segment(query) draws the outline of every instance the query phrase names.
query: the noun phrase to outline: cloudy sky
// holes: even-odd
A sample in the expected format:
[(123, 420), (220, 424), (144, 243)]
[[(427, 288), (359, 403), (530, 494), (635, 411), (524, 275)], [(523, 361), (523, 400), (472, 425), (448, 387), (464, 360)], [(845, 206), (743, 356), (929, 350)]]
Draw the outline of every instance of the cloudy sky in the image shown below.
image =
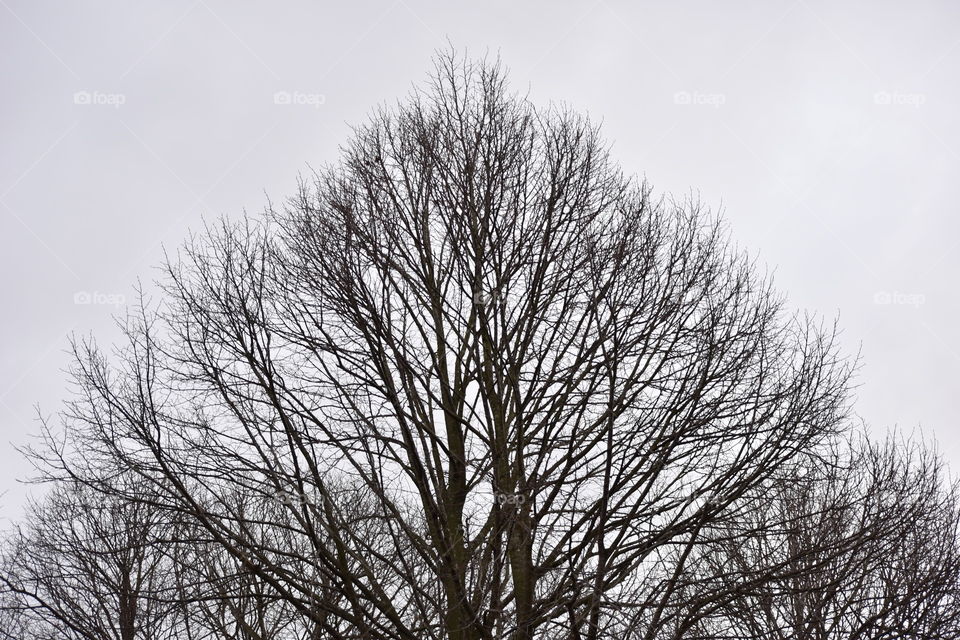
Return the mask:
[(897, 426), (935, 438), (955, 470), (960, 470), (958, 290), (960, 173), (960, 4), (953, 2), (829, 2), (814, 0), (755, 2), (417, 2), (228, 2), (224, 0), (102, 1), (0, 0), (0, 336), (0, 518), (15, 518), (27, 489), (15, 481), (31, 473), (17, 452), (37, 431), (36, 415), (54, 415), (67, 392), (68, 336), (92, 334), (107, 345), (118, 338), (112, 320), (133, 297), (136, 281), (154, 281), (165, 248), (172, 251), (205, 219), (257, 210), (292, 193), (299, 173), (337, 158), (338, 146), (375, 105), (400, 98), (428, 74), (433, 52), (450, 44), (473, 55), (501, 55), (516, 88), (539, 102), (564, 102), (598, 119), (626, 171), (645, 176), (659, 193), (691, 194), (724, 214), (738, 243), (771, 269), (792, 306), (839, 322), (848, 354), (861, 354), (857, 412), (875, 431)]

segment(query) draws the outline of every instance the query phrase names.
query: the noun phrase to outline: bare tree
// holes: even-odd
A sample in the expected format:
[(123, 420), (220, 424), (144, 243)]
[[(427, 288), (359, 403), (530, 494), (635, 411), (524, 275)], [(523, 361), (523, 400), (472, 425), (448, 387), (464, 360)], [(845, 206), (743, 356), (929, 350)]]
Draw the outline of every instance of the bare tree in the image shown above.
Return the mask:
[[(176, 560), (176, 579), (179, 589), (178, 600), (187, 612), (184, 634), (190, 638), (206, 638), (228, 640), (311, 640), (321, 636), (317, 624), (295, 610), (270, 584), (214, 540), (201, 528), (194, 526), (182, 529), (169, 547)], [(242, 495), (235, 496), (246, 522), (270, 522), (279, 535), (280, 524), (288, 520), (285, 507), (304, 504), (307, 497), (291, 491), (278, 491), (276, 495), (263, 500), (254, 500)], [(303, 539), (292, 534), (277, 546), (284, 546), (292, 565), (297, 564), (301, 573), (307, 577), (311, 572), (310, 562), (311, 550), (303, 546)], [(320, 600), (335, 601), (343, 599), (336, 588), (329, 583), (316, 595)]]
[[(43, 625), (26, 611), (17, 595), (0, 588), (0, 640), (53, 640), (56, 636), (54, 630), (47, 626)], [(7, 572), (6, 568), (0, 567), (0, 571)]]
[(123, 500), (97, 493), (78, 483), (62, 483), (52, 488), (44, 500), (31, 507), (26, 523), (18, 528), (4, 552), (2, 583), (7, 611), (22, 627), (31, 629), (30, 636), (82, 640), (132, 640), (143, 638), (154, 640), (177, 637), (170, 605), (164, 592), (170, 589), (164, 552), (155, 543), (161, 521), (148, 505)]
[(740, 517), (741, 534), (712, 547), (701, 567), (700, 580), (727, 578), (740, 572), (766, 569), (767, 578), (742, 590), (716, 608), (701, 637), (774, 640), (783, 638), (819, 640), (939, 639), (960, 637), (960, 503), (957, 486), (947, 480), (941, 459), (922, 445), (892, 437), (880, 445), (858, 437), (851, 448), (809, 467), (803, 478), (783, 477), (761, 488), (750, 515)]
[[(284, 207), (255, 220), (208, 229), (171, 262), (163, 307), (130, 320), (127, 349), (111, 363), (90, 343), (77, 344), (77, 377), (84, 394), (65, 418), (78, 455), (47, 456), (93, 484), (104, 465), (136, 473), (157, 495), (155, 506), (189, 519), (248, 576), (316, 626), (316, 638), (657, 638), (684, 635), (686, 611), (703, 609), (718, 593), (688, 589), (682, 579), (712, 523), (729, 519), (728, 509), (802, 453), (814, 451), (845, 426), (849, 366), (837, 356), (831, 331), (790, 313), (748, 260), (729, 246), (720, 224), (696, 203), (660, 200), (612, 164), (595, 125), (566, 109), (541, 110), (509, 92), (499, 65), (463, 62), (441, 55), (431, 83), (392, 110), (383, 109), (355, 133), (339, 165), (320, 172)], [(280, 493), (308, 496), (273, 513), (244, 506)]]

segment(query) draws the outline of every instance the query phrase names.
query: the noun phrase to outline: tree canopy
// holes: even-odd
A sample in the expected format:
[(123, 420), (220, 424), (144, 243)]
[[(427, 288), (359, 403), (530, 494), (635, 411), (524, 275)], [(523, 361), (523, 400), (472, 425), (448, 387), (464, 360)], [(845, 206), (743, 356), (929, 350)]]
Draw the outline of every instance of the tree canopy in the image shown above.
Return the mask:
[[(615, 165), (595, 123), (565, 107), (540, 108), (510, 90), (501, 64), (440, 54), (431, 80), (395, 106), (379, 108), (345, 145), (339, 162), (303, 179), (297, 195), (257, 216), (210, 225), (168, 261), (160, 304), (142, 304), (125, 322), (126, 343), (108, 355), (90, 341), (76, 342), (74, 377), (80, 392), (32, 455), (56, 489), (14, 537), (4, 558), (9, 611), (70, 638), (337, 638), (470, 640), (564, 638), (934, 638), (957, 634), (957, 495), (933, 453), (895, 438), (880, 446), (855, 437), (849, 393), (853, 364), (839, 353), (834, 327), (789, 309), (768, 278), (730, 242), (722, 222), (695, 201), (662, 197)], [(68, 578), (39, 569), (91, 557), (109, 566), (109, 581), (87, 566)], [(95, 612), (72, 599), (87, 579), (105, 591)], [(94, 495), (117, 508), (79, 509)], [(90, 520), (102, 535), (73, 526)], [(79, 545), (50, 546), (62, 535)]]

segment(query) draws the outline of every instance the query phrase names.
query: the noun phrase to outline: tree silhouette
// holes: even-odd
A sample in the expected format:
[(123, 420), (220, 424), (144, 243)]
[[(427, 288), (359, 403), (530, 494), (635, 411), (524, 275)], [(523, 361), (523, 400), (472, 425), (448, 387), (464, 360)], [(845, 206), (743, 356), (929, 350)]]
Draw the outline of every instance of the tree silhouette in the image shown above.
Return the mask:
[[(763, 555), (723, 576), (710, 572), (710, 558), (765, 541), (769, 497), (798, 470), (827, 458), (848, 425), (850, 364), (838, 355), (832, 328), (791, 312), (749, 259), (730, 245), (720, 222), (694, 201), (662, 199), (613, 164), (596, 125), (565, 108), (540, 109), (510, 91), (499, 63), (471, 62), (440, 54), (431, 82), (394, 107), (379, 109), (344, 148), (341, 161), (303, 181), (296, 197), (258, 217), (208, 227), (169, 261), (161, 305), (145, 305), (126, 322), (127, 345), (109, 359), (91, 341), (77, 342), (75, 376), (82, 394), (64, 415), (65, 447), (50, 432), (41, 456), (51, 477), (66, 474), (116, 499), (144, 503), (193, 531), (179, 553), (196, 589), (180, 590), (199, 624), (229, 637), (393, 638), (401, 639), (692, 638), (719, 624), (729, 628), (743, 599), (784, 577)], [(117, 487), (104, 469), (137, 476), (136, 485)]]

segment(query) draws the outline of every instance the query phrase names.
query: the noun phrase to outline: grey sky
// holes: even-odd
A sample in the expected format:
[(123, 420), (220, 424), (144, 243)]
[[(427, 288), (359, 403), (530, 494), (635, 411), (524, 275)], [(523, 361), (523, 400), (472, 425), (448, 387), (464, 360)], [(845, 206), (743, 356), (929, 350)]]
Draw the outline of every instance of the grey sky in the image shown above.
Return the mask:
[(723, 208), (736, 240), (771, 268), (792, 306), (839, 320), (848, 353), (862, 349), (857, 410), (876, 430), (896, 424), (934, 436), (955, 470), (960, 469), (958, 310), (960, 163), (960, 4), (953, 2), (614, 2), (575, 3), (547, 2), (240, 3), (217, 0), (78, 2), (0, 0), (0, 305), (0, 493), (0, 517), (15, 517), (26, 491), (14, 481), (30, 472), (14, 448), (38, 430), (33, 405), (49, 416), (66, 394), (67, 335), (92, 333), (107, 345), (118, 338), (110, 314), (122, 313), (121, 298), (132, 299), (135, 279), (153, 280), (164, 246), (173, 250), (202, 219), (257, 210), (292, 193), (299, 172), (337, 158), (337, 147), (376, 104), (403, 96), (429, 72), (432, 52), (449, 42), (471, 54), (500, 53), (516, 87), (540, 102), (563, 101), (600, 119), (625, 170), (646, 176), (657, 192), (694, 193), (713, 209)]

